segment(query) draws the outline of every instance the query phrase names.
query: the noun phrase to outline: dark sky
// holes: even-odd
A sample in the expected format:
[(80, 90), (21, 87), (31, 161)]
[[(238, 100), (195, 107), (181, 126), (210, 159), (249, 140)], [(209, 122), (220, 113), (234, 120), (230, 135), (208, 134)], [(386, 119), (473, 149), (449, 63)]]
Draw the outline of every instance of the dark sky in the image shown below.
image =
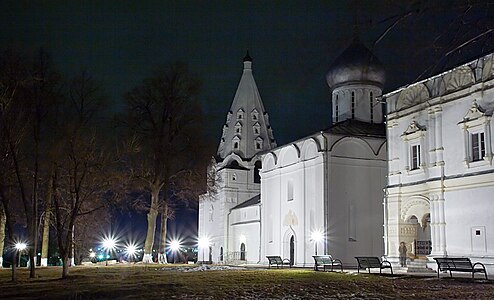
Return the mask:
[[(62, 74), (73, 75), (84, 69), (103, 82), (107, 93), (119, 107), (123, 94), (152, 73), (156, 66), (179, 60), (187, 63), (203, 80), (201, 99), (208, 118), (205, 126), (214, 143), (218, 143), (222, 127), (242, 72), (242, 60), (248, 48), (254, 60), (253, 69), (260, 93), (270, 117), (275, 137), (280, 145), (328, 127), (330, 123), (330, 92), (325, 82), (325, 75), (331, 63), (351, 41), (356, 32), (365, 43), (379, 58), (387, 70), (386, 91), (414, 81), (423, 73), (428, 76), (439, 72), (441, 68), (463, 62), (492, 49), (492, 34), (487, 34), (447, 56), (444, 54), (493, 27), (494, 11), (487, 2), (476, 2), (471, 6), (454, 1), (389, 1), (380, 0), (358, 1), (110, 1), (3, 1), (0, 13), (0, 39), (3, 47), (13, 47), (32, 52), (41, 46), (48, 51)], [(373, 44), (387, 29), (391, 29), (378, 44)]]

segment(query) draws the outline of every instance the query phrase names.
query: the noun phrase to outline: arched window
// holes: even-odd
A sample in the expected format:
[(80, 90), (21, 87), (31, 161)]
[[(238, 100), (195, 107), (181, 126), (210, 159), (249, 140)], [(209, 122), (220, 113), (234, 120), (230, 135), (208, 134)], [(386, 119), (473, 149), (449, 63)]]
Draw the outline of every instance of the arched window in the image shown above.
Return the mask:
[(370, 119), (371, 123), (373, 123), (374, 115), (374, 108), (373, 110), (374, 104), (373, 93), (371, 90), (370, 95)]
[(240, 250), (240, 260), (244, 260), (244, 261), (246, 260), (246, 256), (245, 243), (241, 243)]
[(260, 183), (261, 181), (260, 172), (261, 167), (262, 169), (262, 165), (261, 161), (256, 161), (254, 171), (254, 183)]
[(234, 149), (238, 149), (239, 147), (239, 146), (238, 142), (234, 142)]
[(287, 183), (287, 201), (292, 201), (294, 199), (293, 192), (293, 182), (292, 180), (288, 180)]
[(212, 222), (214, 221), (214, 208), (212, 204), (209, 209), (209, 221)]
[(351, 96), (351, 113), (352, 119), (355, 119), (355, 93), (356, 92), (352, 91)]
[(335, 121), (338, 122), (339, 118), (339, 96), (337, 93), (335, 103)]

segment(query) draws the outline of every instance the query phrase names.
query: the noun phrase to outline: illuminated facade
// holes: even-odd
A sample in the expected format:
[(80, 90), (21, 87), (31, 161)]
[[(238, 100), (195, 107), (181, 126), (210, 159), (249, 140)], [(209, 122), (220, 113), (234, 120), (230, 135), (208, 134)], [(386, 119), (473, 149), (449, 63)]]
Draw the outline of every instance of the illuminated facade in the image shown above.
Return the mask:
[(385, 200), (386, 217), (385, 222), (385, 244), (386, 254), (390, 260), (397, 261), (399, 244), (402, 240), (411, 251), (411, 255), (424, 265), (429, 261), (429, 267), (436, 267), (431, 262), (433, 256), (463, 256), (485, 263), (488, 268), (494, 263), (494, 241), (492, 234), (494, 227), (494, 169), (492, 163), (492, 129), (491, 118), (494, 107), (494, 78), (493, 55), (490, 54), (440, 74), (389, 93), (383, 96), (387, 104), (387, 131), (389, 151), (387, 196)]

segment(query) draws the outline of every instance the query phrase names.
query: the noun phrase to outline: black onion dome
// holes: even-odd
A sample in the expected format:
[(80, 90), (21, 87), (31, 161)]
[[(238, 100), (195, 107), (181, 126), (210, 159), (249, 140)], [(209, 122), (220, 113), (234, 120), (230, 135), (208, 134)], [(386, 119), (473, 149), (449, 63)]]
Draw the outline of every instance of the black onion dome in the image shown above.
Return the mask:
[(358, 40), (354, 40), (350, 46), (333, 62), (326, 76), (327, 84), (333, 89), (345, 84), (356, 83), (367, 83), (383, 87), (385, 80), (385, 71), (383, 66), (376, 56)]

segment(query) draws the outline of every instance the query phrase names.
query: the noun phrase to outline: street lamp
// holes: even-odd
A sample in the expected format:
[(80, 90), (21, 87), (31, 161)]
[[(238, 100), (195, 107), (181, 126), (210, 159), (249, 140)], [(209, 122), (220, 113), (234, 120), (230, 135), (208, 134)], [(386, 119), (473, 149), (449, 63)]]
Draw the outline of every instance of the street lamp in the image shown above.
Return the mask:
[(125, 253), (129, 259), (129, 261), (131, 257), (132, 259), (132, 261), (135, 262), (134, 258), (135, 258), (137, 250), (137, 249), (136, 245), (132, 244), (128, 244), (125, 249)]
[(181, 245), (180, 241), (176, 240), (172, 240), (170, 243), (170, 249), (172, 250), (173, 260), (174, 264), (175, 262), (176, 252), (180, 251)]
[(315, 255), (317, 255), (317, 247), (318, 243), (324, 240), (324, 235), (322, 231), (316, 230), (311, 233), (311, 239), (314, 241), (315, 245)]
[(205, 261), (205, 249), (209, 247), (209, 244), (210, 242), (208, 237), (202, 237), (198, 239), (198, 248), (203, 250), (203, 264)]
[(109, 251), (112, 250), (116, 247), (116, 242), (114, 238), (112, 237), (108, 237), (103, 240), (103, 247), (106, 251), (106, 254), (105, 265), (108, 266)]
[(21, 255), (22, 251), (23, 251), (27, 248), (27, 244), (23, 242), (17, 242), (15, 245), (15, 247), (18, 253), (18, 264), (20, 268), (20, 266)]

